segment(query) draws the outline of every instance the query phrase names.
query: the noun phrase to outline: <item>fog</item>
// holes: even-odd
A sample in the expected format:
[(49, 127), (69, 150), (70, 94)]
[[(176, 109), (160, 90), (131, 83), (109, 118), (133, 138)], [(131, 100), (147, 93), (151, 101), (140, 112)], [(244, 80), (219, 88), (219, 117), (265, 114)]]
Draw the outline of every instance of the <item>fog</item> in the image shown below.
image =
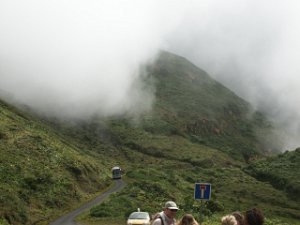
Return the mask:
[(144, 74), (140, 69), (140, 64), (150, 61), (161, 47), (162, 38), (176, 25), (175, 15), (171, 12), (164, 16), (164, 11), (167, 7), (175, 13), (181, 11), (179, 4), (174, 4), (170, 2), (160, 3), (153, 1), (146, 2), (136, 1), (104, 1), (56, 0), (52, 1), (38, 0), (23, 1), (19, 0), (0, 1), (0, 88), (2, 96), (12, 102), (29, 106), (41, 113), (54, 116), (78, 118), (87, 118), (96, 114), (104, 116), (126, 113), (136, 113), (150, 109), (153, 101), (153, 89), (145, 85), (140, 74)]
[(185, 35), (172, 35), (169, 44), (169, 49), (176, 49), (176, 53), (183, 55), (205, 70), (216, 79), (252, 104), (257, 109), (266, 112), (277, 126), (281, 129), (286, 149), (292, 149), (300, 146), (300, 108), (299, 104), (300, 96), (300, 66), (299, 62), (300, 56), (300, 8), (300, 2), (291, 0), (285, 1), (230, 0), (223, 3), (219, 1), (210, 1), (205, 5), (195, 5), (182, 22), (180, 32)]
[(51, 1), (39, 0), (1, 0), (0, 5), (0, 94), (2, 98), (15, 104), (27, 105), (40, 113), (68, 118), (88, 118), (94, 115), (106, 116), (127, 113), (137, 114), (150, 109), (154, 100), (154, 87), (144, 83), (145, 74), (139, 65), (153, 60), (160, 49), (168, 50), (185, 57), (206, 71), (217, 80), (251, 103), (257, 109), (266, 112), (275, 123), (279, 127), (286, 133), (286, 149), (300, 147), (300, 111), (299, 107), (300, 91), (299, 87), (300, 57), (300, 3), (295, 0), (261, 0), (220, 0), (160, 1), (116, 0), (105, 1), (55, 0)]

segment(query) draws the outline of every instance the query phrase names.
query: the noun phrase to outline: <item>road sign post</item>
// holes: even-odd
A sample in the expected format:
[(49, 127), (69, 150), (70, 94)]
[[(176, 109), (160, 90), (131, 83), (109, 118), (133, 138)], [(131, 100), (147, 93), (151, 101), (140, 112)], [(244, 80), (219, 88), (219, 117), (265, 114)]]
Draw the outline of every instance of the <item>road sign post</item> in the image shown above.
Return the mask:
[(210, 200), (211, 194), (211, 184), (207, 183), (195, 183), (194, 194), (194, 199), (196, 200), (200, 200), (200, 206), (199, 210), (200, 216), (199, 215), (200, 223), (200, 224), (204, 222), (204, 217), (205, 205), (205, 201), (206, 201)]
[(211, 194), (211, 184), (207, 183), (195, 183), (194, 195), (194, 199), (197, 200), (206, 200), (206, 201), (210, 200)]

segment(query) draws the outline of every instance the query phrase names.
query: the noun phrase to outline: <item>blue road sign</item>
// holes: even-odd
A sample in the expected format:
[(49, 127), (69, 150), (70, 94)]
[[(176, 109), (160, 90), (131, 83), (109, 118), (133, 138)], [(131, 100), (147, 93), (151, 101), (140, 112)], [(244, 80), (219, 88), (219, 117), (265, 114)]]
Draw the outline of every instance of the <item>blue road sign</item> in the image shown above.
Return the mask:
[(195, 183), (194, 196), (195, 200), (210, 200), (211, 194), (211, 184), (207, 183)]

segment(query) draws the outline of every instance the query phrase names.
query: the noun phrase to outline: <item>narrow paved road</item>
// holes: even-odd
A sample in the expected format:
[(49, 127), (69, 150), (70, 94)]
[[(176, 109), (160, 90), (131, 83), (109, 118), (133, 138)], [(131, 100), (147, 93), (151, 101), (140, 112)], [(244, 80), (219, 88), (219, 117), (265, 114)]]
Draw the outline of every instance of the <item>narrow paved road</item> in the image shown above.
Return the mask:
[(74, 221), (75, 218), (86, 210), (89, 209), (96, 204), (100, 203), (107, 197), (112, 193), (120, 190), (125, 186), (125, 182), (121, 179), (117, 180), (115, 180), (115, 186), (107, 191), (103, 193), (93, 200), (89, 202), (77, 209), (59, 218), (53, 222), (48, 225), (77, 225), (79, 224)]

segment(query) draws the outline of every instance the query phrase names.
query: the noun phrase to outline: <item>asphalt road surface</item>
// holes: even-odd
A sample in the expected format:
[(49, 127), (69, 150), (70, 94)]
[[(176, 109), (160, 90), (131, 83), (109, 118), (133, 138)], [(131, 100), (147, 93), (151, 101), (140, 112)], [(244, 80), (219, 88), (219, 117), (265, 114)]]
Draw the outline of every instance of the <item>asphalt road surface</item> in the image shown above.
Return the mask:
[(75, 218), (86, 210), (90, 209), (93, 206), (99, 203), (100, 203), (107, 197), (114, 192), (116, 192), (120, 190), (125, 186), (125, 181), (124, 183), (122, 179), (117, 179), (119, 180), (115, 180), (115, 186), (107, 191), (103, 193), (97, 197), (93, 200), (89, 202), (77, 209), (65, 215), (50, 223), (49, 225), (77, 225), (79, 224), (74, 221)]

